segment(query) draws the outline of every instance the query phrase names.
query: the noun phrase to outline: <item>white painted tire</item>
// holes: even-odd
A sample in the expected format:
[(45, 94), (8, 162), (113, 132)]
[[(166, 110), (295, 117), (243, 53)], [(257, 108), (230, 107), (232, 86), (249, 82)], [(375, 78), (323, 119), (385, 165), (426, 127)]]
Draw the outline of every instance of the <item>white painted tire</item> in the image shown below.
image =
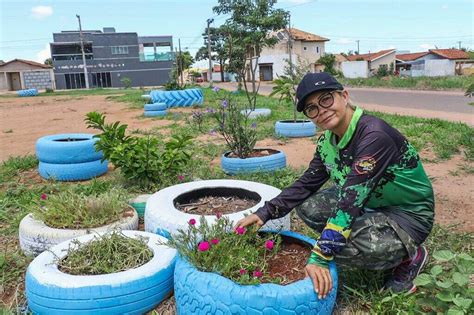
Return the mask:
[[(234, 223), (243, 218), (245, 214), (250, 214), (254, 212), (263, 205), (267, 201), (278, 195), (281, 191), (275, 187), (255, 182), (239, 180), (204, 180), (185, 183), (172, 186), (163, 189), (152, 195), (147, 201), (144, 218), (145, 222), (145, 231), (159, 234), (166, 237), (177, 233), (178, 229), (185, 229), (189, 226), (188, 222), (192, 218), (196, 219), (198, 226), (200, 217), (199, 215), (185, 213), (175, 208), (174, 201), (178, 196), (191, 191), (206, 188), (215, 188), (220, 187), (245, 189), (257, 193), (261, 198), (260, 202), (251, 208), (239, 212), (222, 215), (229, 218)], [(290, 214), (282, 218), (268, 221), (262, 229), (279, 230), (290, 230)], [(205, 216), (208, 223), (211, 224), (217, 219), (213, 214)]]
[(249, 110), (251, 109), (243, 110), (242, 109), (241, 114), (244, 115), (248, 115), (248, 118), (251, 119), (255, 119), (259, 117), (267, 117), (271, 115), (271, 109), (265, 108), (257, 108), (254, 110)]
[(43, 222), (34, 218), (31, 213), (25, 216), (21, 221), (19, 227), (19, 240), (22, 251), (27, 255), (37, 255), (53, 246), (76, 237), (93, 233), (110, 231), (114, 229), (127, 230), (138, 230), (138, 214), (134, 209), (132, 217), (125, 217), (113, 223), (101, 227), (86, 229), (62, 229), (50, 227)]
[[(35, 314), (143, 314), (152, 309), (171, 293), (173, 286), (173, 274), (177, 251), (165, 245), (158, 245), (158, 242), (166, 242), (165, 238), (155, 234), (138, 231), (122, 231), (125, 235), (133, 238), (146, 237), (148, 246), (153, 252), (153, 258), (142, 266), (122, 272), (100, 275), (72, 275), (60, 272), (55, 262), (56, 257), (63, 258), (67, 254), (67, 250), (71, 244), (71, 240), (59, 244), (44, 252), (34, 259), (27, 269), (25, 282), (26, 286), (25, 290), (29, 308)], [(96, 233), (77, 238), (81, 243), (90, 241), (97, 237)]]

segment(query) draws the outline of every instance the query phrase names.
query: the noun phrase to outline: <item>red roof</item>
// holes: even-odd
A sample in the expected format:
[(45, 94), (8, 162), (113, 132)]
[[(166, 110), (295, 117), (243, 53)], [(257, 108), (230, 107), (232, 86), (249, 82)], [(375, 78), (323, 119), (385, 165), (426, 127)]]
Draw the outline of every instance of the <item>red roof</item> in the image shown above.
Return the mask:
[(469, 59), (469, 54), (464, 51), (457, 49), (430, 49), (429, 52), (450, 60), (461, 59)]
[(362, 54), (357, 55), (353, 55), (347, 56), (347, 60), (350, 61), (356, 61), (362, 59), (366, 61), (372, 61), (395, 51), (395, 49), (390, 49), (386, 50), (382, 50), (378, 52), (374, 53)]
[(428, 52), (416, 52), (418, 53), (413, 53), (399, 54), (395, 56), (396, 58), (396, 59), (404, 61), (412, 61), (422, 57), (428, 54)]
[(291, 35), (293, 40), (298, 40), (306, 42), (322, 42), (329, 41), (329, 39), (318, 35), (307, 32), (294, 28), (290, 28)]
[(53, 68), (51, 66), (43, 64), (33, 61), (21, 59), (14, 59), (12, 60), (2, 64), (0, 64), (0, 67), (6, 66), (8, 64), (15, 62), (15, 61), (24, 63), (28, 64), (32, 66), (39, 67), (47, 69)]

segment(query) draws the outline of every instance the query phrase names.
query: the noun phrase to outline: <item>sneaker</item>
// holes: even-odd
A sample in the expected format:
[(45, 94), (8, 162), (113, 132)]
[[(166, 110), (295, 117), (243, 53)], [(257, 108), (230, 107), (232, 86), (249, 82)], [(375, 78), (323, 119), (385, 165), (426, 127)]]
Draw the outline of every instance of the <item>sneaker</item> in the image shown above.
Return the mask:
[(390, 290), (395, 293), (407, 292), (409, 294), (416, 292), (416, 287), (413, 282), (413, 281), (419, 274), (428, 262), (428, 251), (424, 246), (420, 246), (417, 251), (415, 258), (401, 263), (401, 264), (394, 268), (393, 273), (385, 283), (384, 288)]

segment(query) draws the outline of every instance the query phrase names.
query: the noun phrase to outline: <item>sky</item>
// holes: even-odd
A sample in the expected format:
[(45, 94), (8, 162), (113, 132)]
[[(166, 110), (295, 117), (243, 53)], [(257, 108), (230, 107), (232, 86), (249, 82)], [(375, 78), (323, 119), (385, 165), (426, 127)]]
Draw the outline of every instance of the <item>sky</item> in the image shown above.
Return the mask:
[[(418, 52), (434, 48), (444, 48), (459, 47), (459, 41), (462, 47), (474, 49), (473, 35), (474, 31), (474, 0), (279, 0), (275, 7), (290, 10), (292, 27), (331, 39), (326, 44), (326, 52), (337, 53), (357, 50), (356, 40), (359, 40), (360, 53), (364, 53), (393, 48), (402, 51)], [(94, 0), (73, 1), (67, 0), (0, 0), (0, 60), (6, 61), (17, 58), (32, 60), (42, 62), (50, 56), (49, 47), (53, 32), (78, 29), (76, 14), (81, 15), (82, 29), (101, 29), (105, 27), (115, 27), (117, 32), (137, 32), (139, 36), (162, 35), (172, 35), (174, 44), (178, 45), (179, 38), (182, 50), (189, 50), (193, 56), (203, 44), (202, 34), (205, 30), (207, 18), (214, 18), (214, 26), (222, 25), (229, 16), (220, 16), (213, 13), (212, 8), (219, 2), (215, 0), (156, 0), (152, 1)]]

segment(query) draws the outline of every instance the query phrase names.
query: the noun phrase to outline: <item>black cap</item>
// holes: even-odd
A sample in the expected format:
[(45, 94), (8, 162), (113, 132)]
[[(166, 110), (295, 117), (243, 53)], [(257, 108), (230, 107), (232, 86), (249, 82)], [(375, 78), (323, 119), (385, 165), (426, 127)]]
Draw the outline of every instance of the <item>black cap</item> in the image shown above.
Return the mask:
[(326, 72), (321, 72), (317, 73), (307, 73), (303, 78), (299, 84), (297, 88), (296, 94), (298, 102), (297, 103), (297, 111), (302, 112), (304, 108), (305, 104), (305, 99), (311, 94), (318, 91), (327, 90), (344, 90), (343, 86), (330, 74)]

